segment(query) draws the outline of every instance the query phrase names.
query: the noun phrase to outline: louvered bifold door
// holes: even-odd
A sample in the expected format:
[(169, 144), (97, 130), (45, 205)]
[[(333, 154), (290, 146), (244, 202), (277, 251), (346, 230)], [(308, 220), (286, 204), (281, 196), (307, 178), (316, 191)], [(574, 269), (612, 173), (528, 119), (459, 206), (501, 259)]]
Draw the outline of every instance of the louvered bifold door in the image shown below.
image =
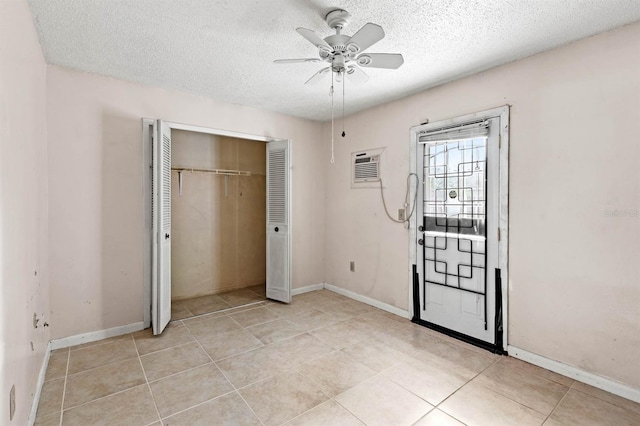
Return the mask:
[(267, 144), (267, 225), (267, 275), (266, 292), (268, 298), (287, 303), (291, 302), (290, 281), (291, 277), (290, 270), (290, 185), (290, 146), (289, 141), (272, 141)]
[(156, 130), (153, 143), (153, 175), (152, 192), (153, 228), (152, 281), (152, 323), (154, 335), (161, 334), (171, 318), (171, 129), (159, 119), (156, 124)]

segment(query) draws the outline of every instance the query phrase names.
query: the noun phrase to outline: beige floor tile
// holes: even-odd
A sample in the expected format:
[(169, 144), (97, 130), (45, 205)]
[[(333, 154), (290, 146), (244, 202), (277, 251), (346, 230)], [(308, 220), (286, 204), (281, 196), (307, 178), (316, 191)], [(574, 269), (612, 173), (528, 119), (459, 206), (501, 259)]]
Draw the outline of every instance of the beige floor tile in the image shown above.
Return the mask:
[(159, 418), (147, 385), (142, 385), (137, 387), (73, 408), (64, 412), (62, 425), (67, 426), (113, 426), (118, 425), (127, 426), (148, 425)]
[(367, 306), (358, 302), (344, 301), (340, 301), (340, 302), (327, 305), (318, 309), (327, 314), (332, 316), (339, 320), (344, 320), (352, 318), (360, 314), (372, 311)]
[(299, 300), (307, 301), (307, 302), (315, 304), (322, 304), (324, 305), (337, 302), (346, 301), (351, 299), (347, 297), (331, 291), (323, 289), (315, 291), (304, 293), (295, 297)]
[(171, 312), (171, 319), (174, 321), (192, 317), (194, 315), (187, 308), (179, 306), (175, 306), (175, 305), (172, 301)]
[(199, 297), (181, 300), (179, 305), (187, 309), (194, 315), (199, 315), (217, 311), (228, 308), (231, 306), (224, 300), (217, 295), (208, 295)]
[(258, 308), (243, 311), (238, 313), (229, 314), (229, 316), (237, 322), (244, 327), (248, 327), (264, 323), (275, 320), (280, 318), (279, 315), (271, 311), (264, 307), (256, 307)]
[(332, 352), (332, 348), (309, 334), (305, 333), (290, 338), (279, 341), (269, 346), (270, 350), (277, 354), (281, 358), (281, 362), (284, 368), (292, 368), (326, 354)]
[(43, 417), (37, 416), (34, 423), (35, 426), (59, 426), (60, 422), (61, 415), (60, 412), (52, 414)]
[(323, 312), (316, 310), (310, 310), (305, 313), (292, 316), (287, 319), (307, 331), (313, 330), (337, 323), (339, 320), (336, 318)]
[(640, 404), (630, 400), (618, 396), (605, 391), (580, 382), (575, 382), (572, 387), (574, 390), (585, 393), (607, 402), (617, 406), (628, 410), (640, 415)]
[(64, 348), (62, 348), (53, 350), (51, 351), (51, 355), (53, 355), (63, 353), (68, 353), (70, 350), (70, 348), (68, 347)]
[(466, 385), (441, 404), (438, 408), (462, 422), (469, 425), (506, 426), (520, 425), (524, 426), (531, 425), (540, 425), (545, 420), (546, 416), (507, 398), (482, 386), (471, 382)]
[(339, 351), (330, 353), (314, 360), (296, 367), (296, 371), (318, 384), (323, 392), (330, 396), (335, 396), (355, 386), (376, 374), (374, 371)]
[(264, 298), (258, 295), (250, 290), (246, 289), (239, 289), (241, 290), (236, 290), (219, 294), (218, 296), (222, 299), (229, 305), (233, 307), (239, 306), (264, 300)]
[(595, 426), (600, 425), (631, 426), (635, 426), (640, 425), (640, 414), (634, 412), (617, 406), (590, 395), (570, 389), (550, 417), (550, 419), (565, 425)]
[(545, 379), (553, 381), (569, 388), (574, 382), (574, 380), (568, 377), (564, 376), (534, 365), (509, 356), (503, 356), (500, 360), (500, 364), (508, 365), (531, 374), (536, 375)]
[(200, 315), (189, 318), (182, 320), (182, 323), (185, 325), (193, 324), (195, 323), (209, 320), (213, 318), (225, 316), (226, 315), (226, 311), (221, 311), (223, 312), (218, 311), (220, 312), (213, 312)]
[(381, 373), (389, 379), (423, 399), (432, 404), (436, 405), (440, 403), (450, 395), (468, 382), (466, 378), (452, 371), (446, 370), (434, 365), (416, 361), (411, 363), (400, 363), (385, 370)]
[(434, 409), (421, 419), (413, 425), (416, 426), (464, 426), (464, 424), (458, 421), (452, 417), (448, 415), (437, 409)]
[(297, 300), (294, 296), (294, 300), (289, 304), (279, 302), (275, 302), (266, 306), (270, 310), (276, 313), (284, 318), (290, 317), (296, 315), (303, 314), (313, 310), (313, 308), (307, 303), (303, 301)]
[(139, 357), (143, 365), (147, 380), (152, 381), (196, 367), (212, 362), (209, 357), (196, 341), (187, 344), (156, 352)]
[(64, 409), (68, 409), (75, 406), (118, 392), (144, 384), (145, 380), (143, 372), (137, 357), (132, 359), (109, 364), (105, 366), (78, 373), (67, 377), (64, 405)]
[(382, 376), (378, 375), (363, 382), (357, 386), (337, 396), (335, 400), (360, 420), (367, 425), (410, 425), (417, 421), (433, 408), (431, 405)]
[(240, 325), (231, 318), (227, 316), (219, 316), (221, 317), (216, 317), (203, 321), (192, 323), (187, 323), (186, 326), (188, 328), (192, 335), (199, 339), (209, 338), (214, 336), (218, 336), (226, 333), (243, 329)]
[(380, 372), (401, 362), (411, 362), (413, 359), (398, 351), (373, 339), (365, 339), (355, 344), (347, 347), (341, 350), (354, 359), (362, 363), (376, 372)]
[(258, 302), (254, 302), (240, 306), (235, 307), (231, 307), (221, 312), (224, 314), (229, 316), (238, 313), (262, 307), (266, 307), (266, 306), (268, 302), (264, 301), (260, 301)]
[(265, 425), (279, 425), (297, 416), (329, 399), (318, 387), (315, 383), (294, 371), (287, 371), (264, 381), (259, 382), (239, 390), (245, 400)]
[(269, 347), (262, 347), (257, 349), (224, 359), (216, 362), (216, 363), (235, 387), (240, 388), (275, 375), (284, 369), (282, 358)]
[(160, 414), (163, 418), (234, 390), (231, 385), (217, 367), (213, 364), (208, 364), (166, 378), (152, 383), (150, 385), (154, 397)]
[(286, 426), (332, 426), (336, 425), (343, 426), (362, 426), (363, 424), (354, 416), (333, 400), (329, 400), (286, 423)]
[(250, 333), (244, 330), (240, 330), (227, 333), (222, 337), (216, 336), (200, 340), (200, 343), (205, 350), (211, 357), (215, 361), (242, 353), (254, 349), (264, 346), (263, 343)]
[(144, 355), (153, 352), (185, 344), (194, 341), (194, 339), (187, 328), (182, 324), (174, 324), (172, 323), (164, 330), (162, 334), (158, 336), (154, 336), (151, 329), (147, 329), (133, 334), (137, 348), (140, 355)]
[(548, 416), (554, 408), (566, 393), (568, 388), (560, 384), (543, 378), (538, 375), (520, 369), (506, 363), (498, 362), (487, 369), (474, 379), (475, 382), (506, 397)]
[(131, 339), (132, 333), (127, 333), (122, 335), (112, 337), (96, 341), (85, 343), (70, 347), (69, 350), (72, 351), (83, 349), (94, 346), (102, 345), (104, 344), (113, 342), (117, 340), (122, 340)]
[(354, 327), (350, 326), (347, 320), (311, 331), (310, 334), (336, 349), (340, 349), (354, 344), (364, 339), (366, 335)]
[(265, 344), (268, 344), (303, 333), (306, 329), (293, 322), (284, 319), (280, 319), (266, 323), (246, 328), (247, 331), (249, 332)]
[(68, 351), (50, 355), (49, 361), (47, 367), (45, 377), (45, 381), (47, 381), (58, 378), (63, 377), (66, 375), (68, 359), (69, 357)]
[(240, 396), (237, 392), (232, 392), (173, 416), (164, 419), (162, 423), (166, 426), (209, 426), (213, 424), (224, 426), (257, 426), (262, 425), (260, 421)]
[(37, 416), (43, 418), (60, 412), (62, 407), (62, 401), (65, 382), (65, 378), (61, 378), (48, 381), (44, 383), (42, 388), (37, 412)]
[(382, 332), (383, 331), (388, 331), (392, 332), (401, 327), (401, 324), (393, 319), (379, 312), (368, 312), (354, 317), (349, 320), (350, 325), (360, 330), (368, 333), (372, 331)]
[(102, 366), (107, 364), (137, 357), (137, 354), (133, 339), (130, 338), (115, 340), (105, 344), (87, 347), (87, 348), (70, 352), (68, 374), (73, 374)]
[(249, 287), (247, 288), (260, 296), (261, 296), (264, 298), (266, 298), (266, 284), (263, 284), (259, 285)]
[(454, 371), (470, 379), (497, 361), (500, 357), (487, 351), (480, 353), (464, 347), (444, 342), (430, 344), (424, 347), (424, 351), (432, 356), (424, 355), (431, 362), (435, 362), (446, 369)]

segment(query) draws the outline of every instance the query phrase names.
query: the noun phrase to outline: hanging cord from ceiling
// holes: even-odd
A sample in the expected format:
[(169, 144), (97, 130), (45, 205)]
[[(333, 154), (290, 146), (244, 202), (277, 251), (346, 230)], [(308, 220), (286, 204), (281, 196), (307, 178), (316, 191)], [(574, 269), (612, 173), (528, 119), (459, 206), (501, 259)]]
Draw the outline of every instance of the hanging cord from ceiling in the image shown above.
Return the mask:
[(345, 85), (346, 75), (343, 75), (342, 82), (342, 135), (343, 139), (346, 135), (345, 130), (344, 131), (345, 115)]
[(331, 121), (332, 126), (331, 129), (331, 159), (330, 161), (332, 165), (335, 161), (334, 154), (334, 74), (335, 73), (331, 72), (332, 76), (332, 82), (330, 90), (331, 104), (331, 110), (332, 114)]
[(382, 179), (379, 180), (380, 186), (380, 192), (385, 212), (389, 219), (397, 223), (408, 223), (412, 216), (415, 211), (417, 200), (418, 191), (419, 185), (419, 176), (415, 173), (411, 173), (407, 176), (405, 200), (404, 205), (405, 211), (409, 206), (409, 199), (411, 179), (412, 175), (416, 180), (416, 185), (414, 197), (410, 213), (406, 216), (405, 220), (398, 220), (391, 216), (388, 210), (384, 196)]

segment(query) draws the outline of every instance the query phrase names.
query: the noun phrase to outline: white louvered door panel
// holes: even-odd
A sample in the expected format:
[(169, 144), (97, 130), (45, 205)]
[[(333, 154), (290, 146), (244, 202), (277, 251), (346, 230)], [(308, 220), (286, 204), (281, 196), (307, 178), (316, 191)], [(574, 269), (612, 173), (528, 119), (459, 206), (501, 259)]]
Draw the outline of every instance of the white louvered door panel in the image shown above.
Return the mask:
[(152, 257), (152, 319), (154, 335), (161, 334), (171, 318), (171, 129), (159, 119), (156, 124), (156, 131), (154, 135), (153, 152), (153, 171), (152, 196), (154, 247)]
[(289, 141), (272, 141), (267, 144), (267, 236), (267, 277), (266, 290), (268, 298), (287, 303), (291, 302), (290, 281), (290, 207), (290, 146)]

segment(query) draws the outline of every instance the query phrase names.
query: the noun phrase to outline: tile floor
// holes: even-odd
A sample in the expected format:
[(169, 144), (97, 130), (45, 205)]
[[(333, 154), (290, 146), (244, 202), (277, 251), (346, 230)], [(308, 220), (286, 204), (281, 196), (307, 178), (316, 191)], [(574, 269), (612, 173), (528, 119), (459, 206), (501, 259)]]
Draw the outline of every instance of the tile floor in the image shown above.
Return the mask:
[(258, 302), (266, 301), (266, 289), (264, 284), (226, 292), (215, 295), (210, 295), (172, 301), (172, 320), (179, 320), (236, 307)]
[(640, 425), (640, 405), (509, 357), (500, 357), (421, 327), (395, 316), (324, 290), (296, 296), (291, 306), (262, 301), (259, 305), (173, 322), (160, 337), (153, 337), (149, 330), (52, 352), (38, 410), (36, 425), (332, 425), (572, 425)]

